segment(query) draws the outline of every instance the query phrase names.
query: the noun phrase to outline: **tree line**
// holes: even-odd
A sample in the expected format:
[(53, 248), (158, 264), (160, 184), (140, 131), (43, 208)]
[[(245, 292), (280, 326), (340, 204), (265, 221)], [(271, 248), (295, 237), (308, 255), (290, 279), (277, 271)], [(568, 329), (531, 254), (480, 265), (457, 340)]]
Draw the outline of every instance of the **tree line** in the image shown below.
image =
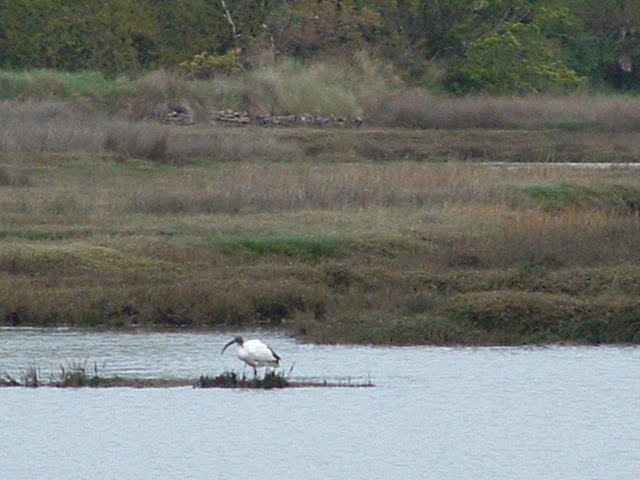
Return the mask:
[[(634, 0), (365, 0), (65, 0), (0, 0), (0, 69), (52, 68), (66, 71), (97, 70), (110, 77), (153, 69), (188, 67), (198, 75), (214, 75), (222, 71), (229, 73), (290, 57), (304, 61), (366, 49), (393, 64), (407, 82), (456, 93), (486, 92), (495, 94), (561, 92), (582, 89), (633, 90), (640, 87), (640, 2)], [(207, 65), (211, 68), (194, 68), (194, 62)]]

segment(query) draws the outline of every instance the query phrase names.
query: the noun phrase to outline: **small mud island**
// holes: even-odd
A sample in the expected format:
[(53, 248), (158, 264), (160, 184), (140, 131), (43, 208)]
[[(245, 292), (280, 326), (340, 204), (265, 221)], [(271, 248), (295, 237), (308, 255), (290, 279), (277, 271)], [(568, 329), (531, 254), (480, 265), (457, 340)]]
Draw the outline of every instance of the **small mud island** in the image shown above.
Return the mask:
[(32, 366), (22, 372), (18, 379), (6, 373), (0, 376), (0, 387), (17, 387), (38, 388), (42, 387), (57, 388), (164, 388), (189, 387), (206, 389), (210, 388), (255, 389), (312, 388), (357, 387), (374, 387), (370, 379), (360, 380), (351, 378), (328, 380), (292, 378), (279, 371), (270, 371), (261, 376), (248, 377), (232, 371), (223, 373), (216, 376), (201, 375), (197, 380), (172, 378), (130, 378), (119, 376), (107, 376), (93, 372), (89, 372), (83, 367), (62, 367), (58, 373), (43, 379), (38, 368)]

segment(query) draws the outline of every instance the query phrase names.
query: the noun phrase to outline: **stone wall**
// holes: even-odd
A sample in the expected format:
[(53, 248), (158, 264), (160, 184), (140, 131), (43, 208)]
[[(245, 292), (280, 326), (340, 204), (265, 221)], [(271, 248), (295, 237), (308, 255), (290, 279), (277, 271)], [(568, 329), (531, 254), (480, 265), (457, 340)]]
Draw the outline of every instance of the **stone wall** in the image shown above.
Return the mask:
[[(339, 127), (348, 128), (357, 127), (363, 124), (363, 120), (358, 117), (353, 118), (332, 116), (328, 117), (306, 114), (280, 115), (263, 114), (253, 115), (243, 112), (232, 110), (219, 110), (211, 113), (208, 117), (208, 123), (215, 126), (234, 127), (239, 127), (251, 125), (266, 127)], [(154, 112), (154, 118), (159, 119), (164, 123), (171, 123), (181, 125), (191, 125), (196, 123), (193, 109), (182, 105), (169, 105), (165, 104)]]
[(362, 125), (363, 121), (360, 117), (352, 118), (331, 116), (327, 117), (307, 114), (277, 115), (266, 114), (250, 115), (244, 112), (240, 112), (232, 110), (224, 110), (213, 112), (210, 117), (210, 123), (214, 125), (223, 126), (240, 126), (253, 125), (267, 127), (356, 127)]

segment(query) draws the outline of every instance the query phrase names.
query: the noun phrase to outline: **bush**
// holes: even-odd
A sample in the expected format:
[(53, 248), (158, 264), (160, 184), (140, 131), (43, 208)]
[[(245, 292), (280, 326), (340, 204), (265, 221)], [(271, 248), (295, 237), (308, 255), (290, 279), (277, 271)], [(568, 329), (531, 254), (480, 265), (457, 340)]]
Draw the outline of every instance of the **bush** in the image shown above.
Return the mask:
[(181, 63), (180, 66), (189, 74), (200, 79), (213, 78), (220, 74), (227, 75), (241, 73), (244, 69), (239, 61), (238, 55), (235, 50), (232, 50), (222, 55), (211, 55), (206, 52), (195, 55), (193, 59)]
[(450, 89), (458, 93), (478, 91), (501, 95), (508, 94), (531, 94), (573, 91), (583, 86), (587, 80), (558, 60), (554, 50), (541, 30), (535, 23), (506, 22), (500, 31), (492, 31), (471, 42), (457, 66), (452, 69), (447, 83)]

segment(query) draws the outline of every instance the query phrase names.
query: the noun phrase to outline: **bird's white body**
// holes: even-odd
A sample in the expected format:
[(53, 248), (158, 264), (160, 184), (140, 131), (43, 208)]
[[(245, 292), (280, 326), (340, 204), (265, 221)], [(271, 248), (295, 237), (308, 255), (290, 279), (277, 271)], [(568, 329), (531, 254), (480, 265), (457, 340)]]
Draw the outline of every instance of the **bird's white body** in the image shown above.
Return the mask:
[(271, 348), (259, 340), (249, 340), (240, 345), (237, 350), (238, 358), (247, 364), (255, 368), (271, 366), (272, 367), (277, 367), (279, 363), (279, 358)]
[(237, 354), (238, 358), (246, 364), (252, 367), (254, 371), (254, 375), (257, 375), (257, 368), (266, 367), (276, 367), (279, 365), (280, 357), (268, 346), (261, 341), (256, 339), (247, 341), (245, 341), (240, 337), (236, 337), (235, 339), (226, 344), (222, 351), (223, 354), (226, 348), (235, 343), (238, 343)]

